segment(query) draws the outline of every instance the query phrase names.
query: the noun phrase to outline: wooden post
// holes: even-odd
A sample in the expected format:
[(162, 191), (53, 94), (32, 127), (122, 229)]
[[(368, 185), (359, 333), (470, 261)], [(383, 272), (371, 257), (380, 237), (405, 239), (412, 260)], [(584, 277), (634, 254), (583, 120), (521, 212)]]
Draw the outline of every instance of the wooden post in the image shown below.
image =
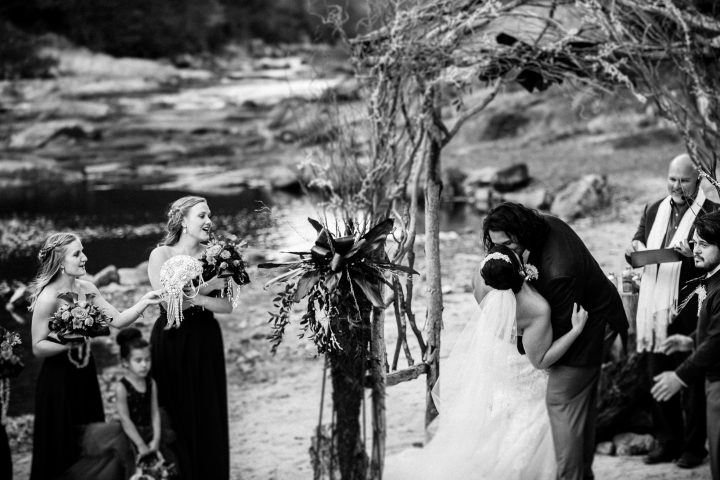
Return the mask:
[(384, 310), (373, 307), (371, 331), (370, 354), (370, 374), (372, 381), (372, 425), (373, 429), (371, 463), (370, 468), (370, 480), (382, 480), (384, 463), (386, 432), (385, 401), (386, 386), (384, 320)]
[[(430, 393), (440, 374), (439, 356), (440, 352), (440, 333), (442, 326), (442, 314), (443, 306), (440, 259), (439, 230), (439, 208), (442, 185), (441, 181), (440, 142), (436, 137), (430, 134), (425, 174), (426, 178), (425, 193), (425, 246), (427, 289), (427, 327), (428, 333), (426, 359), (428, 370), (426, 377), (426, 408), (425, 423), (427, 427), (437, 416), (438, 412)], [(430, 109), (434, 108), (434, 102), (425, 102)], [(434, 111), (426, 111), (426, 115), (434, 115)]]

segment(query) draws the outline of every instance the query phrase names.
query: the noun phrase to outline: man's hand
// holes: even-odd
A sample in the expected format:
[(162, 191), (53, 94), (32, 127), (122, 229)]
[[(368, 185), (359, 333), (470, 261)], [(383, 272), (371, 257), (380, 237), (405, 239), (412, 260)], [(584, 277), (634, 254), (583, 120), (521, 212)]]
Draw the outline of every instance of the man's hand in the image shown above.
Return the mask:
[(686, 257), (693, 257), (693, 250), (690, 245), (687, 239), (683, 239), (679, 242), (673, 246), (673, 249), (678, 252), (682, 255)]
[(633, 240), (630, 245), (627, 249), (625, 253), (625, 255), (629, 257), (631, 253), (636, 251), (645, 250), (646, 248), (645, 244), (642, 241), (638, 240)]
[(663, 354), (667, 355), (678, 352), (688, 352), (693, 350), (694, 344), (692, 337), (678, 334), (674, 334), (666, 338), (660, 346), (660, 349)]
[(678, 376), (672, 371), (666, 371), (654, 377), (653, 380), (656, 382), (652, 388), (651, 393), (655, 400), (659, 402), (668, 400), (673, 397), (676, 393), (680, 391), (683, 385)]

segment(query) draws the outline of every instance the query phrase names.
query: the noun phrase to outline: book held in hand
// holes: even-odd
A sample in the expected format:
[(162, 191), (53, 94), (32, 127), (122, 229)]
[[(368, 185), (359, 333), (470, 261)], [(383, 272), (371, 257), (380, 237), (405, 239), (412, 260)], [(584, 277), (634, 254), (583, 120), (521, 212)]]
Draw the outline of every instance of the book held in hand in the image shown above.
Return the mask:
[(650, 264), (655, 264), (682, 261), (683, 257), (679, 252), (671, 248), (665, 248), (663, 249), (656, 249), (637, 251), (630, 254), (631, 265), (635, 268), (644, 266)]

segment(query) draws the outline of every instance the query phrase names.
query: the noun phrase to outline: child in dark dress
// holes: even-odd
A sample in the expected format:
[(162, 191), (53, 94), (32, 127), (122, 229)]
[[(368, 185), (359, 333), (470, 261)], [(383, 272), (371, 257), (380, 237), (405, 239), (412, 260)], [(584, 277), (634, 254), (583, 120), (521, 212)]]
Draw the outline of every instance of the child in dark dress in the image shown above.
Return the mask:
[(168, 446), (170, 432), (161, 429), (161, 416), (159, 407), (156, 383), (149, 375), (151, 365), (150, 346), (138, 329), (131, 327), (118, 332), (117, 341), (120, 347), (121, 362), (125, 370), (125, 374), (116, 385), (116, 401), (118, 413), (123, 430), (130, 441), (137, 458), (150, 458), (158, 453), (160, 461), (164, 460), (166, 467), (170, 473), (177, 474), (175, 458)]

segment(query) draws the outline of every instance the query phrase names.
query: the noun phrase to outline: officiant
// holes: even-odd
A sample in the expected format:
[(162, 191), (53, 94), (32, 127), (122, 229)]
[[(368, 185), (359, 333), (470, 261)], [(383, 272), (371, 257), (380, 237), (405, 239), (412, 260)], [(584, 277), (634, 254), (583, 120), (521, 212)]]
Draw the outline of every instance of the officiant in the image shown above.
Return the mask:
[[(639, 293), (637, 316), (637, 352), (646, 354), (649, 380), (661, 372), (676, 369), (689, 354), (683, 352), (666, 355), (660, 352), (660, 345), (670, 334), (690, 335), (696, 328), (698, 307), (693, 284), (689, 281), (704, 274), (694, 266), (691, 242), (694, 231), (693, 222), (697, 216), (717, 209), (718, 205), (708, 200), (700, 187), (700, 175), (688, 154), (680, 154), (669, 163), (667, 179), (668, 195), (645, 206), (638, 228), (626, 253), (626, 260), (631, 263), (631, 253), (646, 250), (671, 249), (677, 252), (677, 261), (645, 264)], [(693, 468), (699, 465), (707, 454), (705, 447), (705, 399), (702, 381), (683, 391), (683, 395), (673, 397), (672, 401), (662, 402), (653, 401), (652, 415), (657, 441), (656, 447), (644, 458), (645, 463), (650, 464), (675, 461), (680, 468)], [(685, 303), (684, 307), (677, 311)]]

